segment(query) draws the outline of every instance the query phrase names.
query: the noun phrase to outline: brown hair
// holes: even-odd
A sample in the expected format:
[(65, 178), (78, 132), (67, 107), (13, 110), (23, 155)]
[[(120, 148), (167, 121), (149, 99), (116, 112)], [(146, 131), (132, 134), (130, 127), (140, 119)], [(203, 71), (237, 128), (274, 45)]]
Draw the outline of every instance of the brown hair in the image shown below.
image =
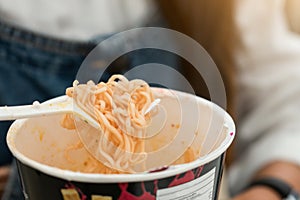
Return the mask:
[[(206, 49), (213, 59), (218, 67), (222, 75), (225, 84), (228, 104), (227, 107), (229, 113), (234, 116), (235, 115), (234, 111), (235, 87), (235, 71), (233, 55), (235, 45), (237, 44), (237, 39), (234, 21), (235, 8), (234, 5), (234, 0), (158, 0), (157, 2), (164, 16), (167, 20), (171, 28), (188, 35), (197, 41)], [(196, 82), (198, 88), (200, 95), (206, 97), (208, 96), (206, 88), (200, 87), (205, 84), (199, 84), (197, 80), (191, 80), (191, 82)], [(233, 158), (231, 150), (229, 152), (229, 161)], [(188, 75), (192, 74), (187, 70)]]
[(287, 20), (289, 24), (289, 28), (296, 33), (300, 34), (300, 14), (298, 10), (299, 10), (300, 2), (299, 0), (286, 0), (286, 5), (285, 5)]

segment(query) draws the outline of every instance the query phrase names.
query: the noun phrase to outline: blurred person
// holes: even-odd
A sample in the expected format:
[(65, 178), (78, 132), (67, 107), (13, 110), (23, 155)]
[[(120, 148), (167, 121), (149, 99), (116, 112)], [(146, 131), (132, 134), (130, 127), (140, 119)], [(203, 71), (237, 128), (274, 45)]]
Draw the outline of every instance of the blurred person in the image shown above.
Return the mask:
[[(192, 0), (182, 4), (179, 0), (172, 10), (176, 15), (169, 14), (174, 23), (171, 27), (186, 33), (199, 41), (210, 54), (220, 68), (227, 83), (229, 107), (231, 114), (235, 116), (237, 127), (237, 135), (234, 146), (229, 153), (230, 162), (228, 175), (230, 192), (235, 200), (258, 200), (262, 199), (269, 200), (283, 199), (283, 196), (291, 195), (289, 199), (298, 199), (297, 195), (300, 191), (300, 153), (299, 149), (300, 137), (300, 118), (299, 114), (300, 108), (300, 37), (295, 31), (299, 25), (298, 11), (299, 1), (273, 0), (228, 0), (220, 1), (216, 0), (202, 1)], [(178, 27), (178, 22), (186, 25)]]
[[(290, 10), (291, 6), (298, 9), (300, 4), (295, 1), (277, 0), (253, 1), (245, 0), (237, 3), (236, 23), (239, 29), (242, 46), (237, 49), (235, 58), (239, 77), (237, 84), (239, 88), (237, 96), (239, 100), (238, 107), (239, 130), (236, 150), (241, 153), (236, 163), (232, 167), (230, 173), (230, 179), (231, 191), (235, 194), (243, 190), (246, 191), (235, 199), (279, 199), (278, 190), (274, 192), (274, 188), (264, 181), (259, 181), (263, 179), (275, 178), (273, 182), (282, 181), (281, 187), (286, 183), (299, 194), (300, 190), (300, 153), (299, 149), (300, 135), (299, 131), (300, 127), (299, 105), (300, 95), (300, 35), (296, 33), (293, 24), (300, 19), (292, 18), (296, 12)], [(252, 183), (253, 187), (244, 188)]]

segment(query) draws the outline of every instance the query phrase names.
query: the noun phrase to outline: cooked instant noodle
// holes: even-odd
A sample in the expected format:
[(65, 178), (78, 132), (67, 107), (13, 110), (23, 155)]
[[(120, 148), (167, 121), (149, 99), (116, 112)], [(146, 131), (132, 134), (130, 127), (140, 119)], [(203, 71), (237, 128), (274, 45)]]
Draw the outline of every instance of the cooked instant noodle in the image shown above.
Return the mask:
[[(88, 161), (84, 165), (84, 169), (75, 169), (78, 171), (92, 173), (109, 173), (113, 174), (118, 173), (134, 173), (133, 167), (137, 164), (144, 162), (148, 156), (145, 150), (146, 129), (150, 122), (152, 112), (144, 114), (154, 100), (154, 96), (150, 87), (145, 81), (137, 79), (129, 81), (123, 75), (113, 75), (106, 84), (103, 82), (96, 84), (90, 80), (87, 84), (80, 84), (75, 80), (72, 87), (67, 89), (66, 94), (73, 99), (78, 106), (91, 116), (98, 121), (103, 131), (98, 138), (92, 138), (98, 141), (97, 152), (101, 155), (104, 160), (98, 161), (94, 156), (90, 156)], [(172, 164), (180, 164), (190, 162), (196, 159), (196, 155), (192, 149), (188, 148), (184, 154)], [(79, 139), (78, 143), (68, 147), (64, 153), (66, 160), (72, 163), (71, 152), (84, 148), (83, 144)], [(75, 129), (76, 125), (72, 114), (66, 114), (62, 120), (62, 126), (69, 129)]]
[[(108, 81), (107, 83), (102, 82), (98, 84), (90, 81), (86, 84), (79, 84), (78, 81), (74, 81), (73, 87), (67, 89), (66, 94), (74, 99), (75, 103), (88, 114), (97, 120), (101, 127), (103, 132), (99, 140), (98, 151), (108, 164), (108, 166), (114, 166), (115, 169), (120, 169), (128, 172), (132, 171), (133, 166), (144, 161), (147, 155), (144, 151), (144, 141), (146, 128), (150, 122), (150, 113), (144, 114), (154, 100), (152, 92), (149, 86), (145, 81), (137, 79), (129, 81), (123, 75), (113, 75)], [(74, 122), (72, 114), (67, 114), (62, 121), (62, 125), (66, 128), (73, 129), (75, 128)]]

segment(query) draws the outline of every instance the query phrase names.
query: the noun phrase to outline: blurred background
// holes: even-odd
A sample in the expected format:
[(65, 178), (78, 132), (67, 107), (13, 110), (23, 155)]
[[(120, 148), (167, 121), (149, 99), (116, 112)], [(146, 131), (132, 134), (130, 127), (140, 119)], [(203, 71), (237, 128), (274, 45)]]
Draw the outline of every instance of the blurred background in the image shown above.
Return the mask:
[[(289, 117), (295, 122), (291, 125), (287, 125), (290, 131), (296, 129), (299, 117), (290, 110), (299, 109), (296, 103), (299, 96), (291, 96), (299, 90), (293, 86), (299, 85), (299, 58), (300, 40), (298, 35), (300, 28), (299, 0), (187, 0), (103, 0), (75, 1), (0, 0), (0, 93), (0, 105), (17, 105), (31, 103), (36, 100), (42, 101), (63, 94), (66, 87), (71, 85), (84, 58), (95, 46), (99, 42), (115, 33), (137, 27), (153, 26), (169, 28), (185, 34), (197, 41), (206, 49), (220, 70), (225, 84), (227, 97), (227, 110), (234, 118), (237, 124), (239, 135), (227, 154), (226, 163), (229, 169), (236, 160), (243, 164), (234, 166), (233, 177), (239, 176), (240, 169), (248, 165), (246, 160), (240, 161), (239, 156), (252, 157), (251, 144), (255, 143), (254, 148), (262, 148), (255, 142), (261, 139), (263, 134), (270, 134), (278, 123), (281, 119), (268, 120), (269, 124), (264, 123), (264, 116), (272, 116), (274, 108), (269, 108), (265, 105), (279, 106), (278, 116)], [(170, 65), (188, 80), (196, 94), (205, 98), (210, 99), (206, 84), (201, 76), (188, 61), (165, 52), (156, 52), (148, 49), (122, 56), (116, 60), (101, 79), (106, 80), (112, 73), (123, 73), (137, 65), (154, 62)], [(6, 146), (5, 138), (7, 130), (11, 122), (0, 122), (0, 196), (6, 191), (4, 199), (21, 199), (17, 195), (20, 188), (13, 185), (18, 185), (16, 170), (12, 164), (13, 159)], [(249, 169), (249, 173), (242, 181), (244, 185), (256, 169), (263, 166), (270, 159), (265, 159)], [(280, 99), (280, 91), (289, 91), (290, 87), (292, 92), (287, 94), (286, 98), (292, 101)], [(170, 77), (170, 87), (180, 88), (180, 84)], [(219, 199), (228, 199), (228, 187), (226, 183), (223, 187), (226, 194)], [(278, 160), (289, 154), (288, 150), (278, 153)], [(244, 130), (254, 125), (258, 126), (253, 132)], [(283, 103), (290, 106), (287, 110), (285, 106), (280, 114), (280, 107)], [(268, 144), (277, 142), (264, 137)], [(290, 156), (289, 161), (300, 163)], [(239, 151), (246, 144), (248, 150)], [(238, 193), (232, 189), (231, 194)], [(234, 177), (232, 183), (237, 183)]]

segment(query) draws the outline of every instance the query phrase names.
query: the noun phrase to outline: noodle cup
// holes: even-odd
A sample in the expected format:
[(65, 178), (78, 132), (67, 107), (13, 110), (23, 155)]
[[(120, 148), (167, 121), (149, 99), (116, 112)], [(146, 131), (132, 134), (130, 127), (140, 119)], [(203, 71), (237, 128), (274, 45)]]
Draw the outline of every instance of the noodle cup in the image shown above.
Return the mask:
[[(153, 166), (153, 171), (133, 174), (104, 174), (90, 173), (78, 171), (85, 168), (91, 157), (88, 151), (84, 148), (77, 149), (72, 147), (78, 143), (79, 135), (73, 130), (68, 130), (60, 126), (62, 115), (54, 115), (45, 117), (16, 120), (9, 129), (7, 137), (8, 147), (16, 158), (25, 198), (32, 200), (101, 200), (130, 199), (134, 200), (175, 199), (199, 199), (203, 200), (217, 199), (219, 189), (226, 150), (232, 142), (235, 134), (235, 128), (233, 120), (226, 112), (216, 105), (202, 98), (189, 94), (172, 90), (153, 88), (156, 97), (161, 99), (159, 114), (155, 115), (147, 131), (151, 136), (146, 142), (146, 149), (151, 155), (147, 164)], [(193, 151), (196, 158), (191, 162), (180, 164), (181, 155), (188, 148)], [(175, 157), (177, 164), (165, 167), (160, 165), (174, 161)], [(61, 97), (50, 100), (50, 102), (60, 101)], [(72, 152), (67, 152), (71, 155), (66, 156), (66, 151), (73, 148)], [(167, 160), (166, 163), (160, 160)]]

